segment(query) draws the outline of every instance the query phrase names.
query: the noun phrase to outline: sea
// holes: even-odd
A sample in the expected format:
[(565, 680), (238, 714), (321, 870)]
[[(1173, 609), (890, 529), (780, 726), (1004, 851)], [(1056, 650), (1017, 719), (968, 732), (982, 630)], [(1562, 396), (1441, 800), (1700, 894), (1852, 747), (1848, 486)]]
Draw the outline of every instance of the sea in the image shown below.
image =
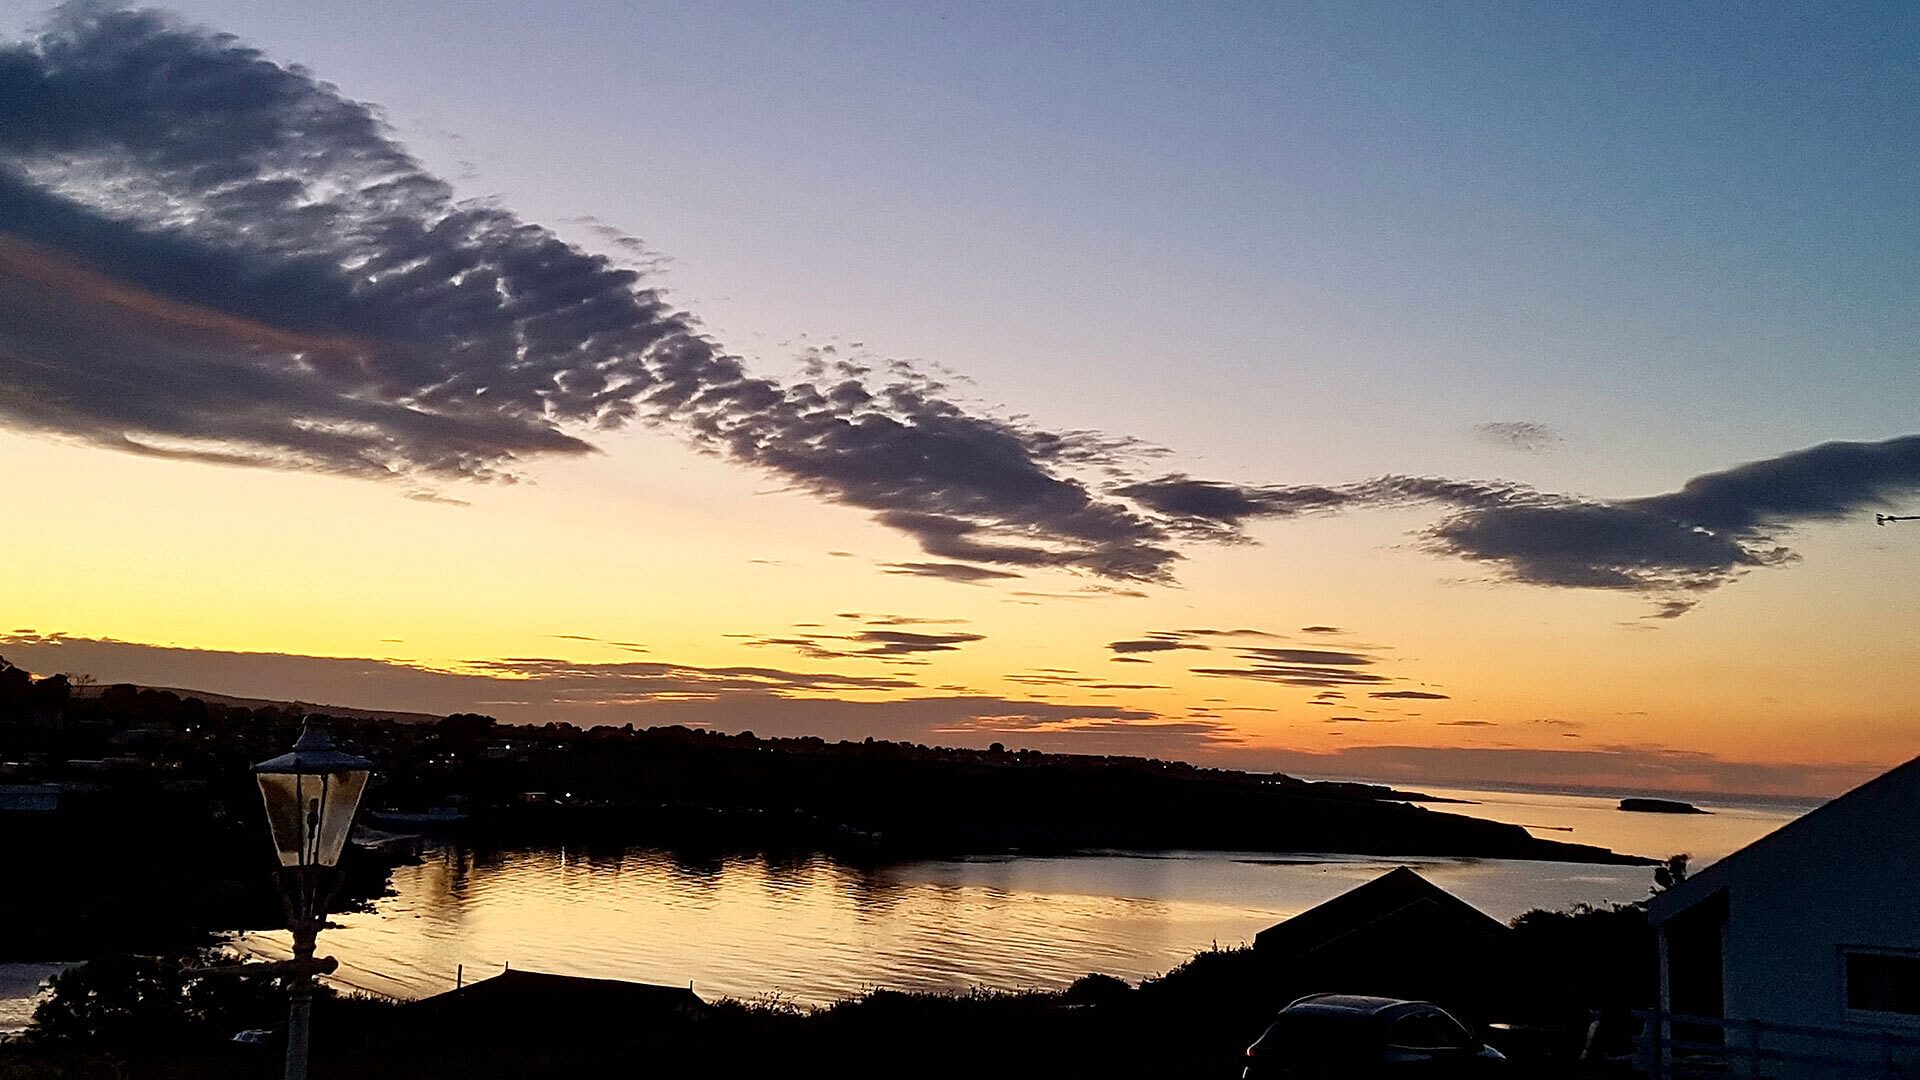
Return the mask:
[[(1248, 944), (1258, 931), (1403, 864), (1502, 921), (1532, 909), (1631, 902), (1649, 895), (1651, 868), (1487, 859), (1177, 851), (973, 858), (858, 867), (826, 857), (693, 859), (645, 848), (476, 850), (449, 843), (426, 846), (419, 863), (396, 870), (391, 893), (370, 912), (337, 916), (321, 938), (321, 952), (338, 958), (337, 987), (397, 998), (423, 997), (511, 968), (692, 987), (702, 997), (821, 1004), (876, 988), (916, 991), (1059, 988), (1094, 971), (1134, 981), (1163, 973), (1202, 950)], [(1541, 836), (1657, 858), (1684, 852), (1701, 868), (1792, 820), (1812, 806), (1687, 796), (1709, 815), (1623, 813), (1615, 799), (1576, 794), (1422, 788), (1451, 802), (1432, 809), (1522, 825)], [(56, 965), (0, 964), (0, 1033), (22, 1029)], [(249, 932), (233, 937), (234, 950), (266, 960), (289, 955), (285, 932)]]

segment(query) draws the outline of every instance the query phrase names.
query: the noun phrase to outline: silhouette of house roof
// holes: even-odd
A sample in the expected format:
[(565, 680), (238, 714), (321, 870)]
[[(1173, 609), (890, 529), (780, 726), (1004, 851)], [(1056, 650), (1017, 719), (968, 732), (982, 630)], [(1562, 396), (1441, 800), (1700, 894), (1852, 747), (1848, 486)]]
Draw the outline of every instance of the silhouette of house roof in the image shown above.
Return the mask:
[(1375, 931), (1415, 923), (1444, 926), (1448, 933), (1498, 938), (1509, 932), (1505, 925), (1435, 885), (1404, 865), (1256, 934), (1255, 948), (1263, 954), (1300, 957)]
[(1707, 901), (1724, 902), (1723, 892), (1748, 864), (1764, 864), (1774, 855), (1799, 849), (1831, 849), (1835, 843), (1846, 845), (1861, 861), (1883, 860), (1887, 847), (1912, 851), (1912, 832), (1904, 827), (1920, 803), (1920, 757), (1916, 757), (1829, 801), (1688, 877), (1684, 882), (1655, 896), (1649, 903), (1649, 918), (1658, 926)]
[(576, 1022), (597, 1021), (615, 1017), (626, 1020), (688, 1016), (704, 1011), (707, 1004), (688, 987), (580, 977), (510, 969), (497, 976), (469, 984), (461, 988), (416, 1001), (409, 1007), (425, 1017), (456, 1017), (464, 1022), (483, 1021), (496, 1015), (526, 1022), (529, 1017), (562, 1019)]

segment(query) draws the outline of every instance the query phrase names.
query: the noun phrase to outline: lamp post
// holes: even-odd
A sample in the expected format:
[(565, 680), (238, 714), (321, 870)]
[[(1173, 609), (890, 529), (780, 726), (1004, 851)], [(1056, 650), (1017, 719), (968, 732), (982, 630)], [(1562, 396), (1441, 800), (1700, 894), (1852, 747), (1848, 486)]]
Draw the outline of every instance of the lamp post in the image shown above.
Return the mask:
[(261, 791), (280, 866), (279, 878), (293, 944), (293, 958), (280, 967), (289, 975), (290, 1010), (287, 1037), (286, 1079), (306, 1079), (314, 977), (333, 971), (337, 964), (331, 957), (315, 960), (316, 939), (337, 877), (336, 867), (347, 840), (353, 817), (372, 770), (372, 762), (336, 748), (322, 718), (309, 716), (292, 751), (252, 766)]

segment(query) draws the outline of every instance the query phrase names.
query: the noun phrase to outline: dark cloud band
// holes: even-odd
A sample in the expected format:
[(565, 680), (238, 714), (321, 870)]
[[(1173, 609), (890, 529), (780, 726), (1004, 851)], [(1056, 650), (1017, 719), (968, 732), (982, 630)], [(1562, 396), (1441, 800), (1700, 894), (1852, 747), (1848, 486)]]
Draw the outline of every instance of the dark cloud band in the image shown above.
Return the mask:
[[(65, 8), (36, 37), (0, 46), (0, 424), (142, 455), (404, 480), (419, 498), (444, 479), (512, 481), (532, 457), (592, 453), (594, 434), (636, 423), (663, 425), (705, 449), (833, 502), (861, 509), (914, 539), (931, 558), (890, 570), (977, 583), (1055, 567), (1125, 581), (1169, 581), (1183, 541), (1246, 542), (1249, 522), (1378, 507), (1432, 505), (1445, 515), (1419, 536), (1426, 551), (1483, 564), (1499, 579), (1550, 587), (1621, 590), (1652, 595), (1667, 618), (1745, 572), (1792, 561), (1780, 535), (1796, 526), (1883, 506), (1920, 489), (1920, 436), (1819, 446), (1697, 477), (1666, 495), (1610, 501), (1555, 495), (1508, 483), (1393, 475), (1346, 485), (1236, 485), (1177, 474), (1139, 479), (1150, 448), (1120, 436), (1046, 429), (955, 404), (943, 383), (902, 362), (859, 364), (821, 351), (794, 382), (757, 377), (627, 265), (581, 249), (493, 204), (460, 200), (395, 141), (372, 108), (254, 50), (160, 14), (83, 4)], [(1538, 443), (1552, 432), (1520, 422), (1487, 427), (1505, 441)]]
[(872, 511), (943, 560), (1028, 567), (1065, 567), (1117, 579), (1163, 580), (1176, 557), (1159, 522), (1074, 478), (1133, 445), (1095, 433), (1047, 431), (963, 409), (912, 367), (818, 360), (804, 380), (786, 384), (752, 375), (631, 270), (494, 206), (460, 201), (391, 138), (373, 110), (299, 70), (160, 14), (73, 6), (34, 39), (0, 47), (0, 422), (126, 451), (224, 463), (314, 469), (371, 477), (511, 479), (528, 456), (590, 452), (589, 434), (637, 422), (668, 425), (706, 449), (768, 472), (827, 499)]
[(1702, 594), (1757, 568), (1784, 565), (1797, 557), (1782, 542), (1792, 528), (1897, 505), (1897, 500), (1920, 493), (1920, 434), (1877, 442), (1833, 442), (1695, 477), (1673, 492), (1644, 498), (1606, 501), (1547, 493), (1511, 483), (1390, 476), (1338, 487), (1235, 486), (1175, 476), (1128, 485), (1121, 492), (1164, 513), (1182, 516), (1185, 532), (1236, 539), (1246, 521), (1382, 507), (1432, 505), (1447, 513), (1419, 536), (1425, 550), (1486, 565), (1501, 579), (1540, 586), (1631, 591), (1655, 596), (1659, 619), (1683, 615)]

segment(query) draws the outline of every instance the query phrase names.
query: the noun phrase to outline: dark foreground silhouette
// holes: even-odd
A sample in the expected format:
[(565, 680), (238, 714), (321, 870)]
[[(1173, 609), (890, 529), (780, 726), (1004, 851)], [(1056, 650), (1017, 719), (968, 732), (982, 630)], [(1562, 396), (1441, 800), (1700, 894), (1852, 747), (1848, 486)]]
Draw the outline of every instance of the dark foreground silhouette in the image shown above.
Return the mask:
[[(486, 1079), (537, 1076), (610, 1076), (678, 1072), (709, 1077), (811, 1075), (846, 1077), (1238, 1077), (1249, 1046), (1287, 1003), (1321, 988), (1248, 948), (1206, 951), (1165, 975), (1136, 985), (1093, 974), (1061, 992), (918, 994), (878, 991), (822, 1009), (800, 1009), (777, 1001), (701, 1003), (682, 990), (519, 975), (489, 991), (484, 981), (455, 994), (404, 1005), (365, 998), (324, 997), (315, 1016), (314, 1077)], [(259, 1045), (234, 1044), (230, 1036), (249, 1027), (277, 1032), (285, 1017), (285, 996), (269, 983), (231, 977), (192, 979), (187, 973), (201, 958), (101, 960), (65, 975), (26, 1042), (0, 1048), (0, 1080), (47, 1076), (136, 1076), (180, 1080), (274, 1073), (280, 1048), (276, 1033)], [(1448, 1009), (1482, 1033), (1494, 1019), (1516, 1025), (1501, 1048), (1515, 1061), (1515, 1077), (1583, 1076), (1575, 1057), (1591, 1014), (1649, 1005), (1654, 985), (1654, 949), (1643, 909), (1634, 906), (1524, 915), (1512, 925), (1528, 964), (1514, 971), (1505, 1001)]]

